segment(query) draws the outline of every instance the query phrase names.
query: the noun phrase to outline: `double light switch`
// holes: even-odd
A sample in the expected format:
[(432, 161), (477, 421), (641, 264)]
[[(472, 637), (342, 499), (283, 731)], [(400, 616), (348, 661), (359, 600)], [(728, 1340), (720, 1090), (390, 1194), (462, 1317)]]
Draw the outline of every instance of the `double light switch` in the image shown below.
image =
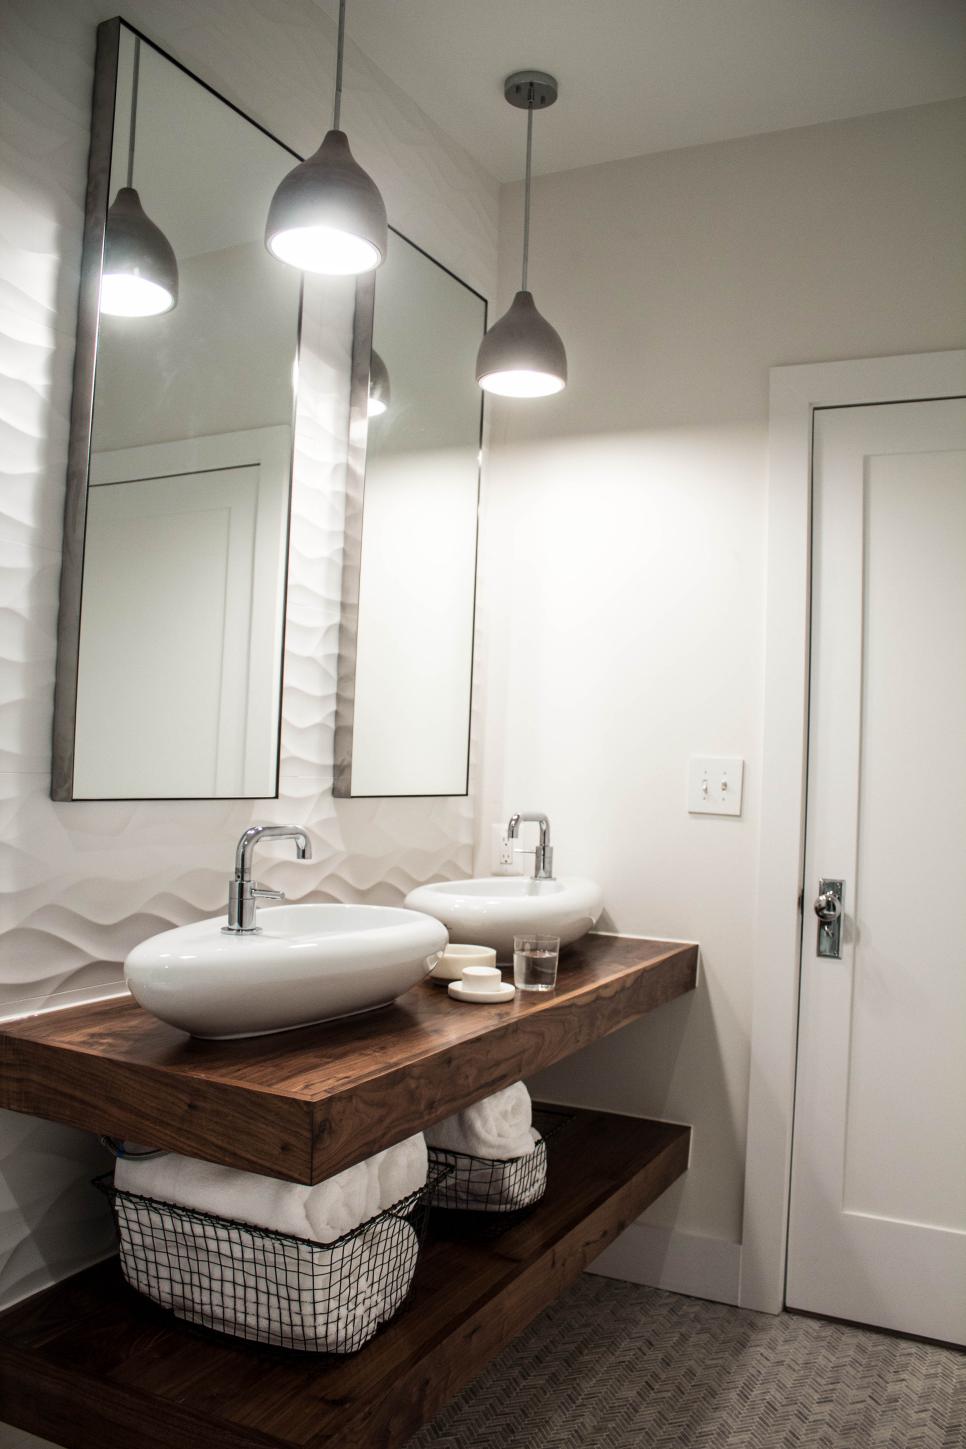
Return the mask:
[(740, 816), (742, 805), (743, 763), (741, 758), (692, 756), (689, 762), (687, 802), (688, 813)]

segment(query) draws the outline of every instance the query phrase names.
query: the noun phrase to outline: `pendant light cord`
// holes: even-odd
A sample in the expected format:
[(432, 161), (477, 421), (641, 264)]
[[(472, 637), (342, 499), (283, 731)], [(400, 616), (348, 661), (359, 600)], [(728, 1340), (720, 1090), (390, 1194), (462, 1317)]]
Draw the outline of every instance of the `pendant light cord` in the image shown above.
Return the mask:
[(127, 188), (133, 188), (133, 173), (139, 77), (140, 53), (140, 37), (135, 37), (131, 106), (129, 128), (127, 168)]
[(534, 89), (532, 81), (528, 88), (527, 129), (524, 207), (524, 231), (522, 269), (522, 290), (527, 291), (529, 247), (532, 145)]
[(338, 28), (336, 76), (333, 127), (334, 131), (340, 129), (341, 110), (343, 79), (343, 57), (345, 34), (346, 0), (340, 0)]

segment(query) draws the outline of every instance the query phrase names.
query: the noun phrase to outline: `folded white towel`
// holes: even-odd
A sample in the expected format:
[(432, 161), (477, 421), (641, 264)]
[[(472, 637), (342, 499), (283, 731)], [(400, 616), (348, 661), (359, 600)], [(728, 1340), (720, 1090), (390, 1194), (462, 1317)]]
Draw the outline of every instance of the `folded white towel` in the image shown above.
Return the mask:
[(178, 1316), (242, 1338), (316, 1352), (349, 1353), (361, 1348), (398, 1309), (411, 1285), (418, 1254), (418, 1240), (407, 1220), (384, 1216), (348, 1242), (332, 1248), (273, 1240), (245, 1230), (176, 1216), (123, 1202), (119, 1204), (122, 1270), (129, 1284)]
[(170, 1153), (147, 1159), (118, 1159), (115, 1170), (116, 1188), (224, 1218), (249, 1223), (273, 1231), (327, 1244), (425, 1186), (427, 1175), (427, 1152), (424, 1138), (418, 1134), (314, 1186), (291, 1183)]
[(432, 1146), (494, 1160), (507, 1159), (527, 1155), (534, 1150), (535, 1135), (532, 1131), (532, 1101), (524, 1084), (519, 1082), (482, 1100), (426, 1129), (426, 1140)]

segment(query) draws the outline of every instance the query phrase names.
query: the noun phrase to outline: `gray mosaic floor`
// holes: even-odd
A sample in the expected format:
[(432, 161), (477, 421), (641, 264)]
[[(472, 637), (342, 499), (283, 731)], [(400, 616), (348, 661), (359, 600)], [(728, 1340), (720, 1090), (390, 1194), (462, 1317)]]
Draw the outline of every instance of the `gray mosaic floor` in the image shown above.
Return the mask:
[(963, 1449), (966, 1444), (966, 1357), (951, 1350), (805, 1317), (763, 1315), (586, 1274), (429, 1426), (412, 1439), (407, 1449), (928, 1449)]

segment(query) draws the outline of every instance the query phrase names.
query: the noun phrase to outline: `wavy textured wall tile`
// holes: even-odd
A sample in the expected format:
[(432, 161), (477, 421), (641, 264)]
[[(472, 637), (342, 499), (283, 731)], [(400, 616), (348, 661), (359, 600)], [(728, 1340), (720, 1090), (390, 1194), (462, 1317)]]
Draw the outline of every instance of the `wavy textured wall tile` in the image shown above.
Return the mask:
[[(301, 823), (313, 836), (314, 860), (299, 865), (280, 848), (264, 856), (259, 875), (293, 897), (394, 902), (415, 882), (471, 870), (474, 823), (470, 800), (334, 801), (331, 794), (343, 516), (342, 466), (352, 295), (341, 283), (307, 287), (293, 489), (293, 518), (283, 699), (281, 799), (262, 802), (154, 802), (55, 804), (49, 800), (49, 747), (61, 521), (95, 24), (113, 10), (91, 0), (0, 0), (5, 44), (0, 57), (0, 88), (5, 100), (0, 151), (0, 759), (0, 1017), (118, 990), (124, 954), (140, 938), (221, 909), (234, 841), (252, 819)], [(303, 151), (314, 148), (327, 119), (318, 80), (332, 71), (334, 26), (310, 0), (132, 0), (124, 14), (279, 136)], [(393, 222), (483, 292), (492, 293), (496, 263), (497, 187), (358, 51), (348, 55), (346, 118), (359, 159), (380, 178)], [(12, 1301), (108, 1250), (106, 1212), (86, 1182), (101, 1165), (100, 1149), (90, 1136), (13, 1114), (0, 1114), (0, 1301)]]

